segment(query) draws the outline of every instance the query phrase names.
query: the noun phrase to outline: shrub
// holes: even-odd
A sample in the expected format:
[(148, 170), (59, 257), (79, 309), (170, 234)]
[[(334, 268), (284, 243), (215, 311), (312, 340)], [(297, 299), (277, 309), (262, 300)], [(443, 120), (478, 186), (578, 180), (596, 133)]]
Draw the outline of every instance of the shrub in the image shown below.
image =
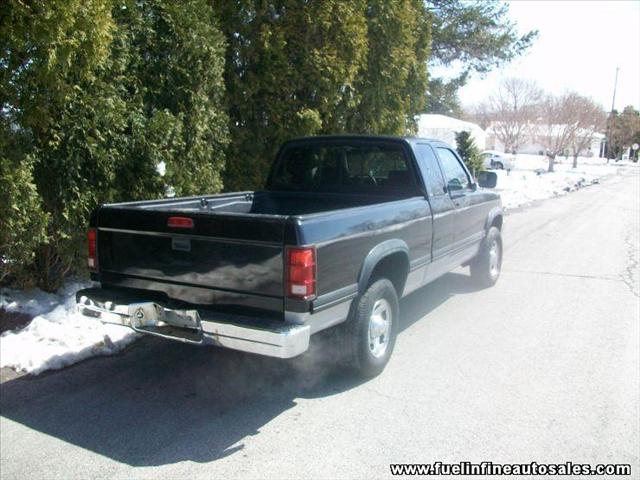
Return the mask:
[(460, 131), (455, 134), (457, 148), (457, 152), (465, 163), (467, 167), (474, 175), (483, 169), (483, 161), (479, 150), (476, 146), (474, 140), (468, 131)]
[(0, 282), (10, 282), (22, 287), (29, 286), (33, 282), (34, 264), (36, 249), (46, 241), (46, 228), (48, 216), (42, 209), (39, 197), (32, 177), (32, 162), (26, 159), (20, 163), (3, 155), (0, 159)]

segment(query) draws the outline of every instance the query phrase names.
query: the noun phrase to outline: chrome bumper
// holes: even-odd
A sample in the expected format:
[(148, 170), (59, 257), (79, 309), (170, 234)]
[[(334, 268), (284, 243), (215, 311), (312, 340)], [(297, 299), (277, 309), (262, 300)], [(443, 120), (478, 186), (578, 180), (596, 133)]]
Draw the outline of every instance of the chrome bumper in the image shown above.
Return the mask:
[(311, 330), (308, 325), (294, 325), (280, 322), (256, 325), (256, 321), (248, 318), (221, 314), (212, 314), (204, 311), (171, 309), (154, 302), (123, 302), (104, 300), (104, 295), (92, 296), (93, 289), (79, 291), (76, 298), (78, 310), (82, 315), (99, 320), (104, 323), (126, 326), (138, 332), (193, 344), (209, 344), (252, 353), (281, 358), (290, 358), (302, 354), (308, 349)]

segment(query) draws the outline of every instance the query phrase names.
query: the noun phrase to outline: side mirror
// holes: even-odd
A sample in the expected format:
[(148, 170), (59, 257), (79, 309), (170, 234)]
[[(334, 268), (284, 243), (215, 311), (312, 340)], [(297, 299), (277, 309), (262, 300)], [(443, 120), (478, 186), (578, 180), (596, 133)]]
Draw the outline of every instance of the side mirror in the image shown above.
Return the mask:
[(484, 171), (478, 173), (477, 179), (479, 186), (483, 188), (495, 188), (497, 181), (497, 174), (494, 172)]
[(459, 179), (455, 178), (448, 181), (447, 188), (449, 192), (454, 192), (458, 191), (463, 190), (463, 187)]

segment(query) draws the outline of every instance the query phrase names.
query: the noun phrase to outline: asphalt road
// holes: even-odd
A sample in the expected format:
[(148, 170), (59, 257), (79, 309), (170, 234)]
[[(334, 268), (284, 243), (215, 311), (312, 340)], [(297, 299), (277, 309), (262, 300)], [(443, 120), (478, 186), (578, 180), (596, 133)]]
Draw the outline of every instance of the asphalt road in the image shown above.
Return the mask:
[(388, 463), (446, 461), (631, 463), (635, 479), (639, 474), (640, 389), (638, 252), (640, 225), (640, 168), (625, 168), (605, 182), (509, 215), (504, 223), (506, 247), (503, 276), (494, 288), (477, 291), (462, 268), (410, 296), (401, 303), (403, 325), (393, 358), (382, 376), (362, 383), (322, 362), (318, 346), (306, 357), (287, 362), (228, 351), (196, 348), (146, 337), (120, 356), (90, 360), (62, 371), (5, 381), (0, 387), (0, 474), (2, 479), (51, 478), (247, 478), (334, 477), (374, 478), (390, 476)]

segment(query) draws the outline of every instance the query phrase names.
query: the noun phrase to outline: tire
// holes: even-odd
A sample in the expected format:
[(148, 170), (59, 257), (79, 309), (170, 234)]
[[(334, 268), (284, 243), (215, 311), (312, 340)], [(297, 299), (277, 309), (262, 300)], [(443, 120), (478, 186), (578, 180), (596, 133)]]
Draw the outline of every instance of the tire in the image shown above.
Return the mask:
[(345, 326), (346, 330), (345, 335), (347, 358), (350, 367), (354, 369), (357, 375), (364, 378), (369, 378), (377, 375), (383, 371), (391, 356), (394, 348), (399, 326), (399, 304), (396, 291), (392, 283), (388, 279), (384, 278), (376, 281), (368, 287), (364, 294), (359, 298), (351, 317)]
[(470, 264), (470, 270), (472, 278), (482, 287), (489, 287), (495, 285), (499, 278), (501, 270), (503, 254), (503, 247), (500, 230), (492, 225), (483, 241), (479, 252)]
[(499, 170), (503, 170), (504, 169), (504, 165), (500, 162), (495, 162), (495, 168)]

